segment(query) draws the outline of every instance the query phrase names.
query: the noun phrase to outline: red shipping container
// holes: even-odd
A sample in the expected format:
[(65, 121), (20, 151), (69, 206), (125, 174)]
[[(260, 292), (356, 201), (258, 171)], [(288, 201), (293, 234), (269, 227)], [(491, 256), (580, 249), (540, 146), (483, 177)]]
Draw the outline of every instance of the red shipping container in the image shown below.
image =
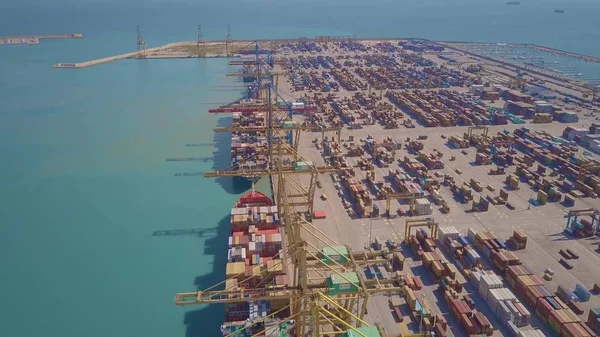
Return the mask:
[(584, 313), (583, 309), (579, 303), (572, 300), (567, 303), (569, 308), (576, 314), (578, 315), (582, 315)]
[(460, 316), (460, 318), (461, 324), (468, 334), (473, 334), (477, 333), (475, 329), (475, 327), (468, 316), (464, 314)]
[(450, 301), (450, 308), (454, 315), (458, 317), (459, 316), (458, 312), (458, 305), (456, 300), (451, 298)]
[(469, 312), (466, 310), (466, 306), (464, 302), (462, 301), (458, 301), (457, 304), (457, 308), (459, 315), (466, 314)]
[(583, 323), (581, 323), (581, 327), (591, 336), (594, 337), (598, 336), (587, 324)]
[(276, 234), (280, 233), (280, 230), (278, 229), (260, 229), (262, 230), (258, 230), (256, 234), (259, 235), (261, 235), (266, 234), (264, 235), (272, 234)]
[(404, 280), (406, 285), (411, 289), (415, 288), (414, 287), (414, 280), (412, 276), (406, 274), (404, 275), (403, 276)]
[(419, 277), (414, 277), (415, 286), (416, 290), (421, 290), (421, 289), (423, 285)]
[[(524, 283), (523, 282), (523, 278), (524, 277), (518, 278), (518, 276), (515, 282), (516, 282), (515, 288), (514, 286), (516, 296), (523, 301), (525, 301), (526, 293), (527, 289)], [(529, 276), (527, 275), (520, 275), (523, 276)]]
[(447, 333), (444, 327), (440, 323), (436, 323), (435, 328), (436, 335), (442, 337), (447, 337)]
[(481, 324), (480, 318), (479, 317), (479, 313), (475, 313), (471, 319), (472, 325), (473, 323), (475, 333), (479, 334), (482, 333), (483, 329), (483, 327)]
[(324, 219), (326, 218), (326, 214), (325, 210), (314, 210), (313, 213), (313, 218), (316, 219)]
[(540, 316), (547, 320), (549, 315), (552, 310), (553, 312), (553, 307), (548, 303), (546, 299), (542, 297), (543, 298), (539, 298), (536, 307), (536, 309)]

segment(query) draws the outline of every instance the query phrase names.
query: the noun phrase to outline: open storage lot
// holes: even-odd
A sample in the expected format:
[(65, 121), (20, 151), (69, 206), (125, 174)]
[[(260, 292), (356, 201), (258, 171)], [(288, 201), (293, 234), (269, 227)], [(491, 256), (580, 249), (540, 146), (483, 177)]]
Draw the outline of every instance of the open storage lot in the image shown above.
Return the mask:
[[(342, 142), (334, 146), (341, 149), (339, 160), (354, 168), (355, 176), (350, 180), (321, 174), (314, 209), (326, 211), (327, 219), (312, 221), (325, 234), (356, 251), (373, 248), (373, 242), (390, 241), (402, 244), (400, 249), (406, 258), (402, 273), (419, 278), (423, 284), (418, 293), (433, 315), (440, 314), (448, 321), (448, 336), (463, 336), (466, 332), (453, 314), (435, 277), (404, 242), (406, 219), (431, 218), (441, 227), (453, 226), (465, 237), (470, 228), (476, 231), (493, 231), (502, 242), (510, 238), (516, 230), (528, 236), (527, 248), (513, 251), (517, 257), (539, 277), (550, 269), (555, 275), (544, 283), (549, 292), (555, 292), (559, 285), (573, 290), (578, 283), (590, 289), (600, 281), (600, 260), (597, 236), (575, 239), (564, 234), (568, 212), (573, 209), (600, 208), (600, 200), (592, 197), (576, 198), (574, 205), (568, 207), (558, 201), (536, 206), (528, 200), (537, 198), (538, 192), (524, 181), (519, 181), (517, 190), (506, 185), (507, 176), (516, 173), (515, 165), (506, 166), (504, 174), (492, 175), (488, 172), (498, 165), (476, 165), (477, 149), (473, 146), (459, 150), (449, 145), (450, 136), (461, 138), (473, 124), (488, 124), (490, 136), (509, 133), (523, 127), (560, 137), (567, 124), (549, 121), (542, 111), (550, 106), (555, 112), (549, 119), (563, 118), (560, 111), (577, 111), (578, 122), (573, 127), (588, 127), (597, 119), (593, 106), (563, 99), (567, 95), (573, 97), (582, 96), (572, 85), (548, 82), (549, 86), (558, 93), (557, 98), (546, 102), (520, 103), (515, 106), (536, 108), (523, 114), (506, 114), (502, 109), (510, 99), (533, 101), (531, 95), (517, 92), (520, 84), (545, 82), (543, 77), (534, 77), (492, 62), (454, 51), (444, 53), (407, 51), (393, 43), (372, 41), (366, 42), (347, 41), (332, 43), (305, 43), (284, 45), (280, 50), (285, 65), (276, 69), (288, 71), (288, 81), (281, 81), (279, 92), (291, 99), (300, 99), (306, 104), (318, 107), (319, 113), (294, 118), (324, 126), (343, 125)], [(386, 200), (381, 198), (381, 187), (388, 184), (394, 193), (404, 192), (389, 173), (399, 169), (401, 174), (409, 174), (404, 158), (413, 164), (427, 163), (429, 179), (440, 182), (436, 197), (426, 191), (424, 196), (431, 204), (431, 214), (418, 204), (414, 206), (425, 214), (408, 217), (409, 200), (391, 200), (390, 217), (386, 216)], [(379, 295), (371, 298), (367, 316), (370, 323), (381, 322), (389, 336), (419, 331), (419, 323), (406, 318), (400, 324), (390, 303), (400, 301), (400, 312), (407, 317), (412, 308), (404, 297)], [(497, 198), (501, 190), (507, 191), (508, 205), (489, 204), (486, 211), (472, 211), (472, 201), (462, 202), (450, 185), (442, 182), (451, 178), (458, 187), (475, 180), (482, 186), (482, 191), (471, 190), (473, 200), (488, 196)], [(317, 165), (330, 164), (333, 154), (324, 152), (319, 132), (304, 134), (299, 147), (303, 158)], [(495, 329), (493, 335), (512, 335), (507, 326), (500, 321), (469, 281), (462, 292), (472, 297), (475, 310), (484, 314)], [(559, 262), (561, 249), (575, 251), (580, 258), (570, 261), (574, 268), (568, 270)], [(579, 317), (586, 322), (589, 308), (600, 307), (600, 297), (593, 296), (581, 305), (586, 311)], [(531, 327), (542, 328), (547, 335), (554, 333), (535, 314), (531, 307)], [(395, 145), (374, 157), (372, 147), (366, 145), (368, 141)], [(409, 151), (407, 139), (420, 141), (422, 147), (419, 151)], [(445, 261), (454, 262), (453, 255), (441, 248)], [(492, 269), (490, 259), (484, 259), (482, 268)], [(445, 208), (435, 203), (433, 199), (443, 199)], [(300, 184), (308, 185), (308, 181), (297, 175)], [(418, 185), (419, 180), (411, 174), (409, 180)], [(367, 170), (371, 177), (378, 187), (368, 181)], [(516, 151), (514, 157), (523, 157), (523, 153)], [(517, 85), (511, 91), (504, 87)], [(365, 171), (358, 166), (371, 166)]]

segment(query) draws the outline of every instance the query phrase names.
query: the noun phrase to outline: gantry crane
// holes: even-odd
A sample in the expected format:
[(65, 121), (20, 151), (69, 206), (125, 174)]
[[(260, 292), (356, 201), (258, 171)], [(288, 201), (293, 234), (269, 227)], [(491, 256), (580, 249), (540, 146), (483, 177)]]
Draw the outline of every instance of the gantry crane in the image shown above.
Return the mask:
[[(288, 245), (280, 252), (276, 263), (267, 263), (254, 267), (262, 271), (262, 280), (270, 280), (278, 265), (291, 264), (294, 273), (290, 286), (277, 286), (268, 281), (253, 287), (245, 287), (246, 277), (244, 272), (203, 291), (176, 294), (175, 303), (181, 305), (224, 303), (225, 304), (264, 301), (289, 300), (289, 304), (262, 319), (252, 322), (254, 324), (273, 318), (287, 309), (291, 311), (288, 317), (279, 320), (282, 325), (294, 318), (295, 324), (295, 336), (308, 336), (341, 335), (348, 329), (361, 336), (367, 336), (358, 328), (370, 325), (364, 321), (369, 296), (378, 293), (400, 293), (405, 290), (401, 279), (367, 280), (362, 276), (362, 269), (364, 265), (386, 263), (388, 259), (385, 252), (353, 252), (349, 246), (341, 246), (317, 228), (291, 210), (291, 203), (285, 203), (281, 208), (286, 208), (284, 219)], [(326, 247), (337, 255), (337, 259), (325, 254), (318, 246)], [(252, 324), (249, 324), (227, 336), (240, 336), (241, 331), (250, 329)], [(343, 283), (348, 289), (337, 289), (331, 286), (337, 283)], [(224, 285), (226, 289), (215, 289)], [(322, 331), (328, 327), (333, 331)]]
[(230, 26), (228, 23), (227, 28), (227, 33), (225, 43), (225, 56), (228, 57), (232, 56), (233, 52), (232, 48), (233, 46), (233, 42), (231, 34)]
[(600, 169), (600, 165), (597, 165), (599, 164), (592, 162), (588, 162), (590, 163), (585, 163), (581, 164), (579, 168), (580, 168), (579, 172), (578, 177), (579, 180), (584, 181), (584, 180), (586, 176), (589, 172), (596, 173)]
[(198, 25), (197, 45), (197, 53), (199, 58), (202, 57), (206, 57), (206, 47), (202, 31), (201, 25)]
[(571, 235), (573, 235), (575, 231), (575, 227), (578, 219), (581, 216), (590, 216), (592, 221), (591, 222), (592, 228), (594, 233), (598, 231), (599, 227), (599, 221), (600, 211), (595, 208), (589, 208), (591, 209), (571, 210), (565, 217), (567, 219), (565, 231)]
[(414, 193), (388, 193), (385, 195), (386, 201), (386, 213), (389, 218), (391, 215), (390, 210), (391, 212), (391, 201), (394, 200), (409, 200), (410, 213), (414, 212), (414, 207), (415, 201), (418, 196), (418, 194)]
[(486, 126), (470, 126), (468, 129), (467, 133), (464, 133), (464, 139), (468, 140), (472, 145), (472, 141), (473, 143), (472, 137), (474, 136), (473, 131), (478, 130), (482, 130), (482, 134), (483, 138), (487, 139), (488, 137), (489, 128)]
[(141, 31), (139, 26), (140, 25), (136, 26), (137, 36), (137, 58), (145, 58), (146, 56), (146, 43), (141, 33)]
[[(248, 176), (274, 176), (273, 184), (277, 191), (283, 190), (284, 184), (293, 187), (298, 194), (290, 195), (289, 198), (301, 198), (301, 201), (289, 201), (294, 206), (305, 206), (308, 214), (313, 214), (314, 199), (316, 191), (316, 184), (319, 173), (338, 173), (346, 169), (341, 167), (321, 166), (317, 166), (308, 161), (304, 160), (291, 146), (285, 143), (278, 143), (275, 145), (270, 146), (272, 155), (271, 160), (276, 160), (276, 166), (271, 165), (265, 169), (259, 169), (239, 170), (237, 166), (231, 167), (222, 171), (206, 172), (203, 175), (210, 178)], [(289, 176), (307, 175), (311, 178), (307, 189)], [(292, 155), (296, 160), (290, 165), (284, 165), (282, 157), (286, 155)], [(278, 206), (283, 202), (282, 193), (276, 193)], [(252, 157), (246, 159), (251, 159)]]
[[(353, 252), (351, 247), (338, 244), (309, 222), (298, 208), (305, 205), (312, 214), (317, 174), (325, 172), (339, 172), (347, 169), (342, 167), (318, 166), (303, 160), (292, 145), (292, 137), (288, 137), (290, 129), (284, 127), (291, 120), (292, 104), (284, 101), (291, 113), (275, 108), (271, 98), (273, 89), (276, 97), (281, 97), (269, 82), (266, 86), (268, 120), (266, 131), (268, 135), (270, 152), (281, 154), (270, 158), (270, 165), (262, 170), (238, 170), (237, 166), (229, 170), (203, 173), (205, 177), (268, 175), (273, 176), (277, 199), (276, 203), (281, 223), (280, 229), (285, 238), (282, 248), (274, 259), (250, 267), (249, 275), (260, 275), (260, 283), (249, 285), (245, 271), (203, 291), (180, 293), (175, 297), (175, 304), (180, 305), (223, 303), (228, 304), (253, 302), (261, 300), (270, 301), (284, 300), (286, 305), (264, 317), (247, 321), (229, 332), (226, 336), (257, 336), (266, 330), (265, 325), (269, 323), (269, 329), (277, 327), (281, 337), (288, 335), (307, 337), (329, 335), (340, 335), (350, 330), (356, 335), (367, 337), (364, 327), (371, 328), (364, 320), (369, 296), (378, 293), (396, 293), (404, 291), (402, 280), (397, 278), (384, 280), (365, 280), (361, 273), (363, 265), (387, 262), (387, 257), (384, 252)], [(310, 174), (311, 181), (307, 191), (290, 176)], [(288, 285), (277, 284), (274, 280), (275, 274), (287, 271), (291, 281)], [(273, 133), (282, 132), (287, 136), (274, 142)], [(299, 167), (295, 161), (291, 166), (286, 154), (305, 164)], [(288, 311), (287, 318), (276, 320), (271, 319)], [(293, 321), (291, 330), (283, 326)], [(302, 202), (295, 201), (299, 197), (303, 198)], [(256, 332), (253, 328), (258, 326), (260, 331)], [(293, 194), (299, 190), (303, 191), (299, 194)]]
[[(280, 125), (273, 125), (270, 129), (274, 131), (281, 131), (285, 130), (287, 131), (294, 130), (294, 139), (291, 145), (293, 146), (294, 153), (298, 153), (298, 149), (301, 131), (321, 131), (321, 141), (324, 142), (325, 132), (335, 131), (339, 143), (341, 139), (341, 127), (324, 127), (317, 125), (301, 125), (291, 121)], [(212, 129), (215, 132), (240, 132), (244, 133), (255, 132), (265, 132), (269, 129), (267, 126), (263, 127), (241, 127), (232, 126), (228, 127), (221, 127)], [(270, 150), (267, 154), (271, 155), (273, 154)], [(294, 158), (294, 161), (298, 161), (298, 158)]]
[[(254, 73), (250, 75), (238, 72), (234, 73), (227, 73), (226, 76), (231, 77), (242, 77), (249, 76), (255, 78), (257, 82), (261, 79), (271, 79), (272, 83), (274, 84), (275, 88), (278, 88), (279, 76), (286, 76), (288, 72), (275, 72), (271, 70), (259, 70), (263, 67), (258, 67), (259, 71)], [(257, 99), (265, 99), (264, 95), (265, 91), (260, 89)]]
[(412, 228), (421, 227), (426, 227), (430, 229), (432, 239), (435, 241), (437, 239), (437, 235), (438, 223), (432, 218), (424, 218), (422, 219), (407, 219), (405, 222), (405, 239), (408, 244), (409, 240), (410, 234)]

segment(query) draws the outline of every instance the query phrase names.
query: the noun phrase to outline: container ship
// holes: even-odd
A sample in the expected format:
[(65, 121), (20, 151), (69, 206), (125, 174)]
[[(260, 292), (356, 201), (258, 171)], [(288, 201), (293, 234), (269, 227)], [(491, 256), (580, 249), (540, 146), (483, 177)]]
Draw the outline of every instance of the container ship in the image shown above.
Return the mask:
[[(268, 165), (268, 154), (267, 156), (268, 145), (267, 138), (264, 131), (244, 132), (232, 131), (231, 148), (231, 166), (235, 167), (239, 170), (260, 169), (266, 169)], [(246, 111), (242, 112), (233, 112), (232, 127), (264, 127), (266, 122), (265, 119), (265, 113), (260, 111)], [(260, 176), (247, 176), (237, 178), (244, 179), (253, 181), (257, 180)]]
[[(247, 291), (251, 297), (251, 292), (260, 292), (265, 289), (273, 290), (282, 289), (288, 285), (288, 278), (279, 255), (282, 248), (282, 238), (277, 208), (270, 197), (253, 189), (247, 193), (236, 202), (231, 212), (228, 258), (226, 269), (226, 289), (233, 290)], [(239, 336), (249, 336), (269, 328), (280, 328), (279, 323), (276, 319), (264, 322), (264, 317), (289, 305), (289, 298), (267, 301), (257, 301), (242, 303), (231, 303), (225, 304), (225, 320), (221, 327), (221, 332), (225, 335), (233, 333), (241, 329), (246, 328)], [(280, 317), (289, 317), (289, 310), (283, 310)], [(290, 329), (294, 327), (291, 320), (283, 325), (291, 324)]]

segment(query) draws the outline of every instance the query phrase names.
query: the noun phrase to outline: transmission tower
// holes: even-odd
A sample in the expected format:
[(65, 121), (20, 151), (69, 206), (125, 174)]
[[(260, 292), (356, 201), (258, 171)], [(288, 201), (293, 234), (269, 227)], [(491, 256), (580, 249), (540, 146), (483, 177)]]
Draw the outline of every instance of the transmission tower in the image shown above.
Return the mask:
[(138, 53), (137, 57), (140, 58), (145, 58), (146, 56), (146, 43), (144, 40), (140, 30), (139, 26), (140, 25), (136, 26), (137, 34), (137, 53)]
[(198, 57), (206, 57), (206, 49), (204, 40), (202, 32), (201, 25), (198, 25), (198, 30), (197, 45), (197, 49)]
[(226, 53), (227, 58), (233, 54), (232, 47), (232, 38), (230, 30), (230, 26), (228, 23), (227, 28), (227, 35), (225, 43)]

